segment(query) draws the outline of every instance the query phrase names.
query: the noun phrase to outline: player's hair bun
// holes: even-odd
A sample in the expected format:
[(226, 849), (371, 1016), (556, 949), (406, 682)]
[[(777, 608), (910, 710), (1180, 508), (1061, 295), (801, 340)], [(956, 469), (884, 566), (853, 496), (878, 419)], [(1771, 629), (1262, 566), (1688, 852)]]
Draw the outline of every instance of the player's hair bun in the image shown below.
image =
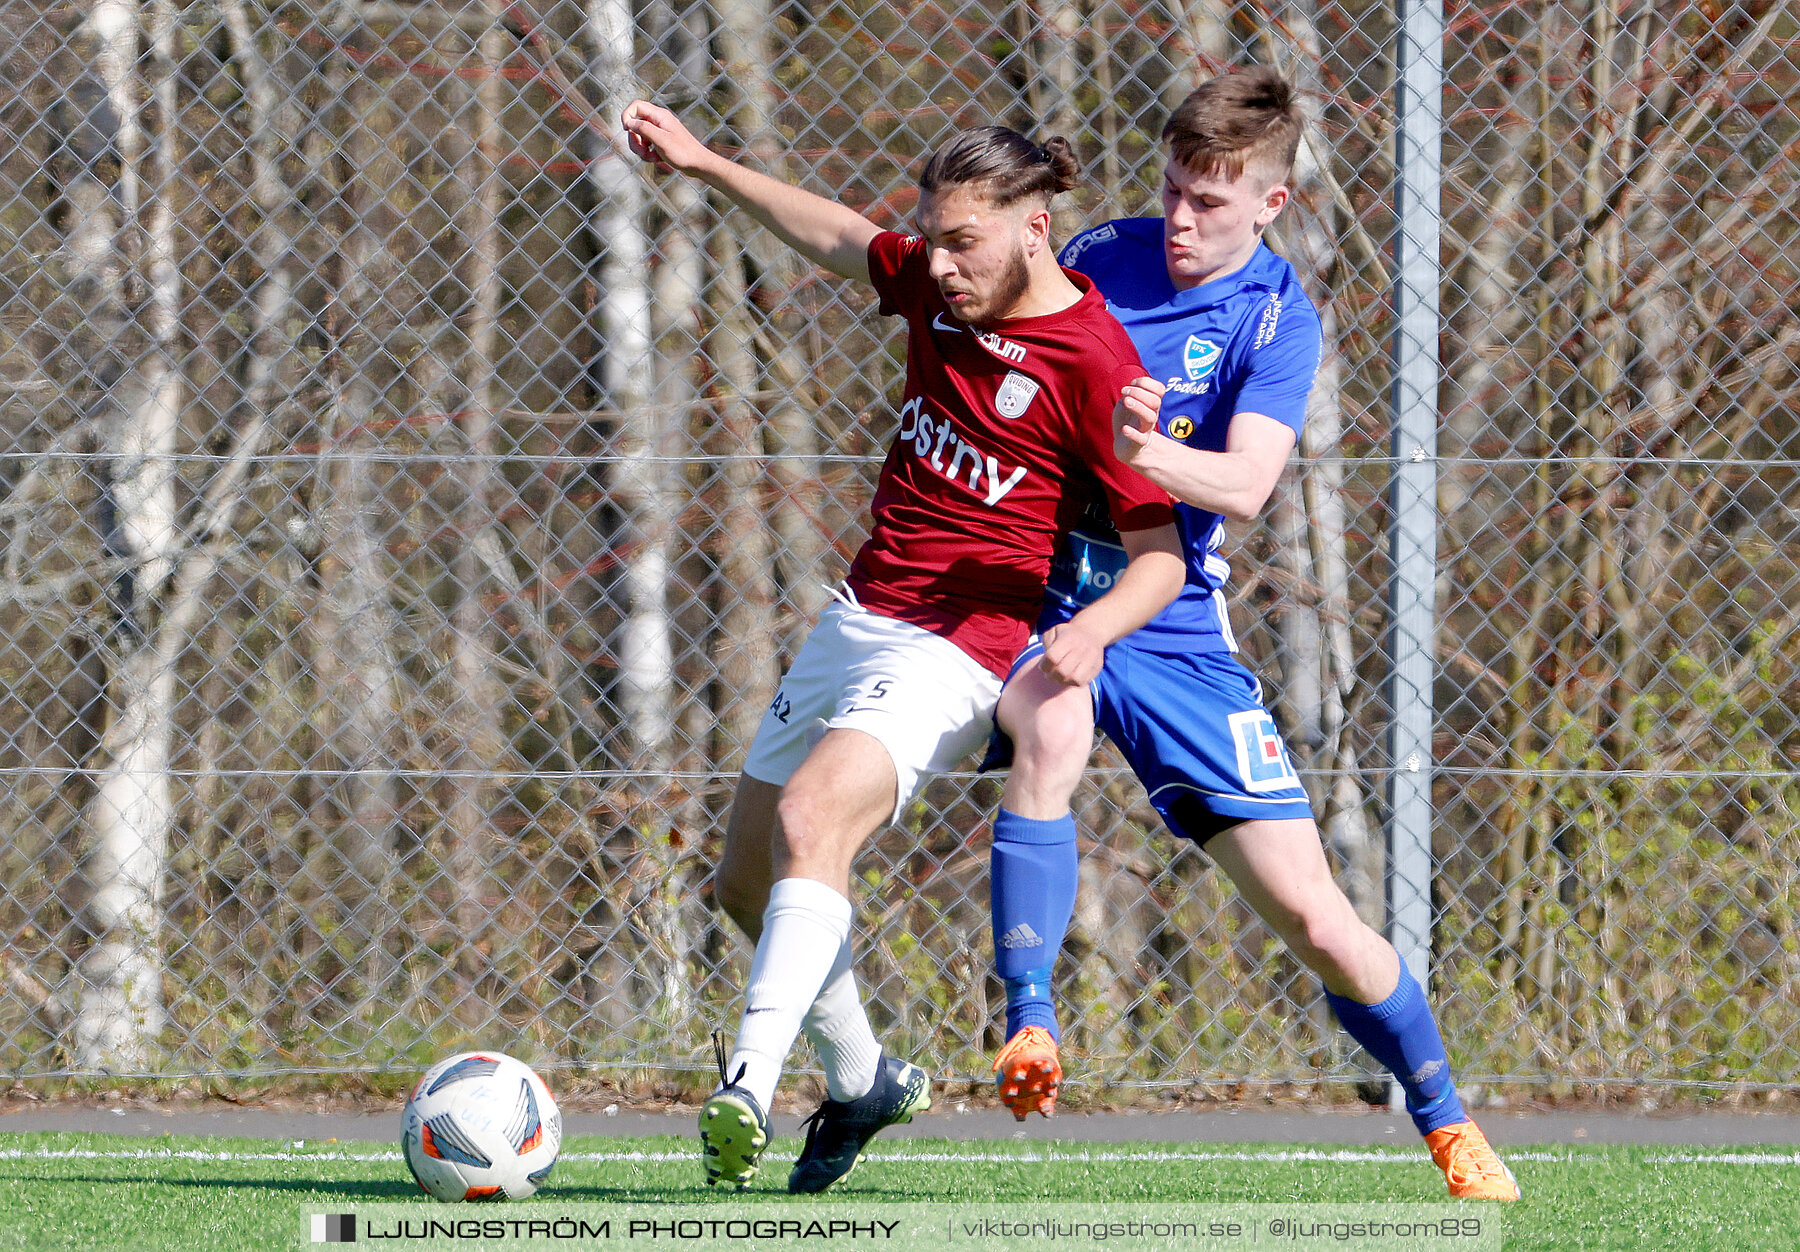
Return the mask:
[(1052, 136), (1044, 142), (1043, 149), (1056, 182), (1056, 192), (1071, 191), (1080, 184), (1080, 163), (1069, 140), (1061, 136)]
[(928, 159), (917, 180), (922, 192), (935, 193), (951, 186), (978, 185), (994, 204), (1004, 206), (1029, 196), (1050, 197), (1079, 185), (1079, 165), (1069, 141), (1057, 135), (1041, 146), (1007, 127), (987, 126), (957, 133)]

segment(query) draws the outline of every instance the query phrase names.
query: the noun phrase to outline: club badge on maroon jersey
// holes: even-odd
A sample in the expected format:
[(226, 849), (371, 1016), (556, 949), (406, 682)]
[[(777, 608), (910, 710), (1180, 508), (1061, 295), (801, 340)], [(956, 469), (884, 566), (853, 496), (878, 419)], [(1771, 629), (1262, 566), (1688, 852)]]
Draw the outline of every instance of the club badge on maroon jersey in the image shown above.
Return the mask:
[(1017, 371), (1010, 371), (996, 393), (995, 401), (997, 410), (1003, 418), (1014, 419), (1022, 415), (1040, 390), (1040, 383)]

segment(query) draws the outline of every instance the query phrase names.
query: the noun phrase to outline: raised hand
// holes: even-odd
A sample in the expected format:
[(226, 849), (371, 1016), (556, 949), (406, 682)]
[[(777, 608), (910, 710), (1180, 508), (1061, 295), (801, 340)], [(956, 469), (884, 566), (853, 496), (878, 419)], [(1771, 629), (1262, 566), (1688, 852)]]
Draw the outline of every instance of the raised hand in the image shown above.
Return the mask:
[(662, 169), (693, 173), (715, 155), (684, 126), (669, 109), (638, 99), (628, 105), (622, 114), (622, 123), (632, 153)]

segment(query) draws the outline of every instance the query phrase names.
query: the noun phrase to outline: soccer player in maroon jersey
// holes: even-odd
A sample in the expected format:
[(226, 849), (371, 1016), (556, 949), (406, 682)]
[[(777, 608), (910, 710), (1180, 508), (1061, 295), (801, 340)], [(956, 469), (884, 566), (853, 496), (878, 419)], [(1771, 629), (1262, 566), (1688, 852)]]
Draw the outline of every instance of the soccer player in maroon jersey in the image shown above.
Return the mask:
[(987, 741), (1001, 684), (1035, 623), (1052, 553), (1096, 489), (1104, 494), (1130, 559), (1111, 590), (1044, 638), (1043, 670), (1060, 682), (1085, 685), (1099, 670), (1105, 647), (1153, 617), (1179, 591), (1184, 575), (1169, 497), (1116, 459), (1118, 429), (1156, 412), (1135, 349), (1088, 279), (1058, 266), (1049, 233), (1051, 196), (1074, 185), (1077, 165), (1064, 139), (1040, 145), (999, 126), (960, 133), (930, 158), (919, 177), (918, 236), (886, 232), (852, 209), (742, 167), (702, 145), (668, 110), (639, 100), (622, 118), (635, 154), (716, 188), (819, 266), (876, 287), (882, 313), (904, 317), (908, 331), (907, 371), (898, 429), (878, 480), (869, 539), (782, 682), (752, 746), (734, 800), (716, 880), (720, 903), (757, 943), (735, 1048), (720, 1055), (721, 1087), (702, 1107), (700, 1125), (707, 1181), (744, 1184), (757, 1172), (770, 1105), (787, 1053), (803, 1028), (825, 1064), (828, 1091), (788, 1182), (791, 1192), (819, 1192), (849, 1172), (872, 1135), (930, 1105), (928, 1075), (882, 1052), (864, 1016), (851, 969), (849, 867), (860, 846), (911, 799), (923, 774), (946, 770)]

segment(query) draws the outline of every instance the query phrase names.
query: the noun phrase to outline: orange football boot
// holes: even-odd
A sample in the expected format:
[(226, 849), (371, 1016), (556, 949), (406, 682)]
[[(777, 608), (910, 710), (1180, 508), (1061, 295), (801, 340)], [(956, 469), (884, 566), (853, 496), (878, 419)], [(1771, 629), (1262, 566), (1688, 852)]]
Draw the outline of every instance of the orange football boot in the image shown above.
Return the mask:
[(1022, 1121), (1034, 1110), (1047, 1118), (1053, 1115), (1062, 1074), (1056, 1042), (1047, 1029), (1036, 1026), (1028, 1026), (1020, 1029), (1005, 1045), (994, 1065), (1001, 1100), (1013, 1113), (1015, 1120)]
[(1520, 1198), (1520, 1189), (1511, 1171), (1502, 1161), (1473, 1121), (1464, 1121), (1431, 1132), (1424, 1137), (1434, 1161), (1445, 1174), (1452, 1197), (1462, 1199), (1483, 1199), (1514, 1201)]

